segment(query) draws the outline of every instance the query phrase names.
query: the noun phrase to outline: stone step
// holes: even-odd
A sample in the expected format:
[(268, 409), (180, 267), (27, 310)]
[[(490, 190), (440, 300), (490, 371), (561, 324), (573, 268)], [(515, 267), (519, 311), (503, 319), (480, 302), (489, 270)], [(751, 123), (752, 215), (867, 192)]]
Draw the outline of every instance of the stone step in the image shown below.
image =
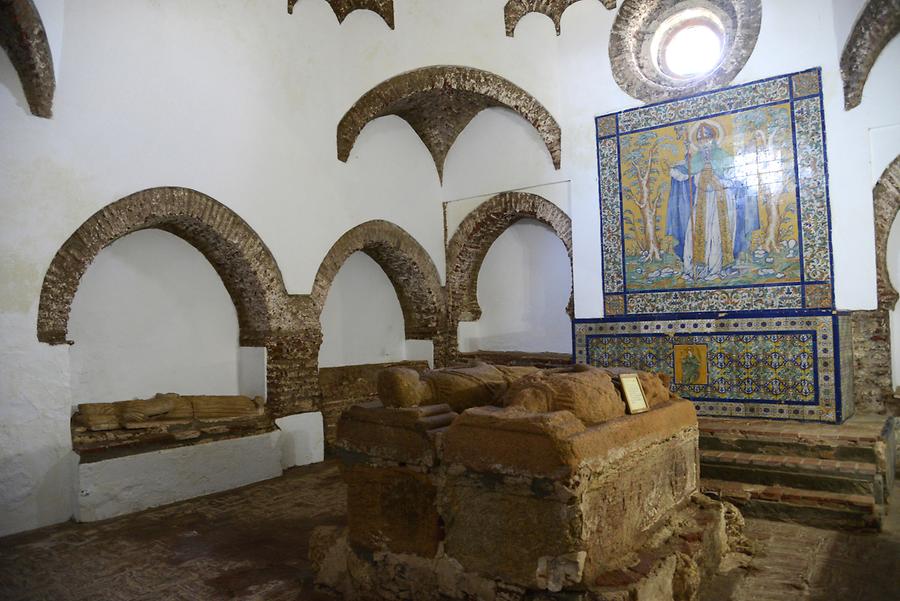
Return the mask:
[(707, 495), (735, 504), (745, 516), (794, 522), (820, 527), (880, 529), (884, 514), (884, 506), (875, 502), (872, 496), (812, 490), (702, 478), (699, 489)]
[(878, 459), (875, 447), (883, 437), (883, 428), (879, 424), (868, 423), (857, 425), (850, 423), (840, 426), (757, 420), (709, 418), (701, 418), (700, 423), (700, 446), (703, 450), (772, 455), (785, 455), (842, 461), (875, 463)]
[(705, 449), (700, 451), (701, 476), (707, 479), (773, 486), (871, 496), (878, 503), (884, 503), (884, 477), (878, 474), (874, 463), (835, 460), (809, 457), (711, 450)]

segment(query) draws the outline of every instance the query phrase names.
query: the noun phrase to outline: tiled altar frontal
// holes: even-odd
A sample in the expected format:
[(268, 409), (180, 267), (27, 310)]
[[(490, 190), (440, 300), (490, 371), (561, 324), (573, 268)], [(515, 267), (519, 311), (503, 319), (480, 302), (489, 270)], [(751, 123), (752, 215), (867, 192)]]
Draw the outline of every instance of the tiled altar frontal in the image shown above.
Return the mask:
[(800, 311), (738, 312), (706, 319), (684, 315), (668, 315), (651, 318), (626, 317), (576, 320), (574, 327), (575, 361), (603, 367), (620, 366), (668, 374), (673, 392), (693, 401), (700, 415), (753, 417), (841, 423), (853, 414), (851, 333), (849, 316), (828, 311)]

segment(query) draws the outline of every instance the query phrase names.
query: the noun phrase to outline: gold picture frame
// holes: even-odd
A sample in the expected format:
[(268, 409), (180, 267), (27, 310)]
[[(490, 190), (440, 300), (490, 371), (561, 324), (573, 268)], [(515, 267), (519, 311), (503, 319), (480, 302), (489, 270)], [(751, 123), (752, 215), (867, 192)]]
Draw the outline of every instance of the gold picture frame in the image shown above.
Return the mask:
[(619, 375), (619, 378), (629, 414), (636, 414), (648, 411), (649, 407), (637, 373), (627, 373)]

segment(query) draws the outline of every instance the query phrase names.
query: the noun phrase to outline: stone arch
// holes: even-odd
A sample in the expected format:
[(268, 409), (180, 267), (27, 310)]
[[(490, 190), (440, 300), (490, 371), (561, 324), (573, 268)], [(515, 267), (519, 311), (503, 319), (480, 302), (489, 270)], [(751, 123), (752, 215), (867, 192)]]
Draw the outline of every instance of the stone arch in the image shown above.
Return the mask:
[[(558, 37), (561, 33), (561, 22), (562, 16), (566, 9), (580, 0), (509, 0), (504, 9), (506, 32), (507, 37), (513, 37), (519, 21), (527, 14), (533, 12), (543, 14), (553, 21)], [(601, 0), (604, 6), (611, 10), (616, 8), (617, 0)]]
[[(534, 219), (550, 227), (562, 241), (569, 257), (571, 270), (572, 252), (571, 219), (559, 207), (542, 197), (531, 193), (515, 192), (506, 192), (493, 197), (479, 206), (464, 219), (449, 242), (447, 250), (447, 286), (451, 317), (454, 322), (478, 320), (482, 314), (477, 298), (477, 288), (478, 276), (483, 262), (490, 248), (500, 235), (516, 222), (525, 218)], [(571, 294), (567, 310), (571, 318), (574, 313), (574, 302)]]
[(338, 159), (346, 163), (358, 136), (369, 121), (388, 115), (396, 115), (409, 123), (430, 151), (441, 179), (445, 159), (455, 140), (476, 115), (487, 108), (500, 107), (513, 110), (532, 124), (543, 139), (556, 168), (560, 168), (561, 131), (559, 125), (543, 105), (521, 88), (499, 76), (483, 70), (459, 66), (432, 66), (403, 73), (380, 84), (362, 96), (341, 119), (337, 131)]
[(280, 271), (271, 253), (256, 233), (235, 213), (211, 197), (190, 189), (174, 187), (161, 187), (138, 192), (108, 205), (89, 218), (69, 237), (56, 254), (46, 273), (41, 291), (37, 325), (38, 340), (51, 344), (71, 343), (67, 338), (68, 321), (72, 303), (81, 278), (92, 261), (101, 250), (116, 240), (135, 231), (151, 228), (164, 230), (180, 237), (196, 248), (207, 258), (221, 278), (236, 307), (242, 345), (262, 345), (276, 333), (295, 330), (294, 322), (295, 316), (286, 293)]
[(318, 269), (310, 297), (316, 310), (320, 315), (333, 280), (348, 257), (356, 252), (363, 252), (378, 263), (389, 279), (396, 292), (404, 318), (406, 339), (435, 339), (435, 352), (437, 356), (444, 318), (444, 294), (437, 269), (427, 252), (410, 234), (395, 224), (381, 220), (374, 220), (361, 224), (346, 232), (331, 248)]
[(883, 49), (900, 31), (900, 4), (895, 0), (868, 0), (853, 29), (843, 51), (840, 64), (844, 85), (845, 109), (850, 110), (861, 104), (864, 87), (870, 72)]
[(193, 246), (207, 258), (222, 280), (236, 308), (242, 346), (266, 346), (267, 405), (276, 417), (315, 409), (320, 395), (316, 369), (316, 360), (321, 334), (315, 312), (311, 309), (308, 297), (287, 295), (281, 273), (271, 253), (256, 233), (236, 213), (212, 198), (194, 190), (176, 187), (158, 187), (138, 192), (106, 206), (83, 223), (60, 248), (50, 265), (43, 281), (38, 312), (37, 335), (40, 341), (51, 344), (71, 343), (67, 338), (67, 326), (72, 303), (81, 278), (96, 255), (115, 240), (135, 231), (152, 228), (160, 229), (178, 236)]
[(17, 72), (32, 114), (49, 119), (52, 115), (52, 107), (55, 90), (55, 76), (52, 55), (42, 20), (33, 0), (4, 0), (0, 5), (0, 42)]
[[(381, 16), (390, 29), (394, 30), (394, 19), (393, 0), (326, 0), (333, 10), (337, 18), (339, 23), (342, 23), (350, 13), (356, 10), (369, 10)], [(300, 0), (288, 0), (288, 13), (293, 14), (294, 5)]]
[(892, 225), (900, 210), (900, 156), (898, 156), (883, 173), (874, 190), (874, 203), (876, 258), (877, 290), (878, 308), (884, 310), (893, 310), (900, 296), (891, 281), (887, 261), (888, 243)]

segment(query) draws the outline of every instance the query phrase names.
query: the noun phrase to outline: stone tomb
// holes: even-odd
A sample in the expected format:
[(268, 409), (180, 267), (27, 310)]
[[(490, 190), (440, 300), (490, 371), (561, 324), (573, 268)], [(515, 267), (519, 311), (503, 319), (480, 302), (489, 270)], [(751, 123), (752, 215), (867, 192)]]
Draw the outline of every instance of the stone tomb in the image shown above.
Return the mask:
[(216, 440), (262, 434), (273, 431), (276, 427), (261, 397), (252, 398), (244, 396), (184, 396), (172, 393), (158, 394), (149, 399), (139, 399), (109, 403), (81, 403), (71, 421), (73, 448), (81, 457), (82, 461), (93, 461)]
[[(702, 579), (716, 572), (733, 539), (739, 536), (739, 515), (734, 508), (698, 494), (698, 426), (693, 404), (670, 394), (663, 378), (645, 372), (640, 376), (651, 410), (629, 416), (615, 381), (617, 373), (586, 366), (549, 370), (498, 371), (482, 363), (468, 369), (436, 370), (420, 375), (388, 370), (379, 381), (381, 400), (354, 407), (341, 418), (337, 441), (348, 497), (348, 528), (321, 527), (312, 534), (310, 552), (319, 585), (349, 599), (574, 599), (658, 601), (696, 599)], [(466, 387), (474, 400), (492, 396), (492, 404), (463, 409)]]

